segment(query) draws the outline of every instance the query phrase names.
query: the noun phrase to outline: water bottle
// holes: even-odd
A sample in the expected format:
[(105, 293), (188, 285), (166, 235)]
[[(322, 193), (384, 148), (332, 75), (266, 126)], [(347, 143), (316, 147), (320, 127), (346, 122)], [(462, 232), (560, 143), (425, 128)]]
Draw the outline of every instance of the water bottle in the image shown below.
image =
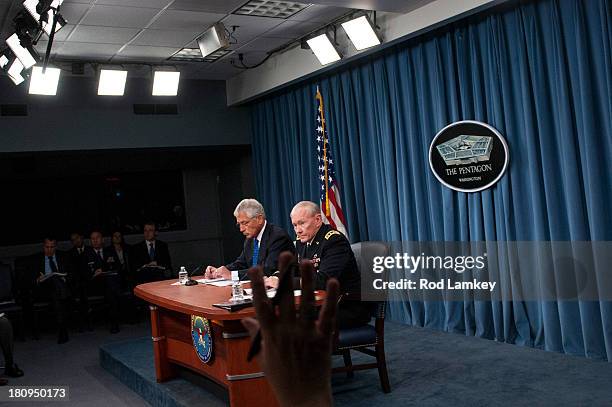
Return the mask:
[(188, 280), (188, 274), (185, 267), (183, 266), (180, 267), (179, 276), (179, 283), (181, 284), (185, 284)]
[(238, 301), (242, 301), (244, 299), (243, 294), (242, 286), (239, 278), (239, 274), (237, 270), (235, 270), (231, 272), (232, 285), (232, 296), (231, 301), (238, 302)]

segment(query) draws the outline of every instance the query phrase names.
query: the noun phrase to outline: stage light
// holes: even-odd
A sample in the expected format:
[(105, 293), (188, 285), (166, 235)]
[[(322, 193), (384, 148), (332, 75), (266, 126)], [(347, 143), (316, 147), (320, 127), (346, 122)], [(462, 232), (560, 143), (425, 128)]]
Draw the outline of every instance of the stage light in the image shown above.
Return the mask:
[[(43, 7), (42, 27), (46, 34), (50, 36), (53, 23), (54, 13), (53, 9), (56, 9), (62, 4), (63, 0), (55, 0), (50, 3), (49, 7)], [(40, 4), (39, 0), (25, 0), (23, 3), (24, 7), (35, 20), (37, 22), (41, 21), (41, 15), (38, 11)], [(58, 20), (55, 32), (57, 33), (66, 23), (65, 19), (58, 13)]]
[(0, 56), (0, 69), (4, 70), (12, 81), (17, 85), (21, 84), (25, 80), (21, 74), (23, 70), (23, 66), (19, 60), (11, 50), (7, 48), (2, 53)]
[(17, 34), (13, 34), (5, 41), (13, 52), (21, 62), (24, 68), (24, 69), (28, 69), (35, 65), (37, 61), (32, 54), (31, 51), (25, 48), (21, 45)]
[(7, 71), (7, 74), (12, 81), (13, 81), (15, 85), (17, 85), (21, 84), (25, 80), (21, 74), (23, 70), (23, 66), (19, 60), (19, 59), (15, 58), (13, 62), (9, 65), (9, 67)]
[(326, 65), (333, 62), (337, 61), (341, 59), (341, 55), (334, 46), (326, 33), (320, 35), (313, 38), (307, 40), (306, 42), (321, 64), (322, 65)]
[(341, 24), (349, 38), (357, 50), (362, 50), (374, 46), (379, 45), (381, 41), (368, 18), (364, 15)]
[(124, 92), (127, 75), (127, 71), (123, 70), (111, 70), (101, 69), (98, 90), (98, 95), (115, 96), (123, 96)]
[(197, 39), (197, 42), (201, 52), (203, 58), (217, 51), (225, 48), (229, 46), (229, 40), (224, 25), (221, 23), (217, 23), (209, 29)]
[(7, 74), (12, 81), (13, 81), (15, 85), (17, 85), (21, 84), (25, 80), (21, 74), (23, 70), (23, 66), (19, 60), (15, 58), (15, 60), (8, 69)]
[(178, 91), (178, 87), (180, 75), (180, 72), (170, 71), (155, 71), (154, 76), (154, 80), (152, 94), (154, 96), (176, 96)]
[(29, 94), (46, 95), (56, 95), (58, 83), (60, 75), (60, 69), (56, 68), (47, 67), (45, 73), (43, 73), (43, 68), (39, 66), (34, 66), (32, 70), (32, 74), (30, 82)]

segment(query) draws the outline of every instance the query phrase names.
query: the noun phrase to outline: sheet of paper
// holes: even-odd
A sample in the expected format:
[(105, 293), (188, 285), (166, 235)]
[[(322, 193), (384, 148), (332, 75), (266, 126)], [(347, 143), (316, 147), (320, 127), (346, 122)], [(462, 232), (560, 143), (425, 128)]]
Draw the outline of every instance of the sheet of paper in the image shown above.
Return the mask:
[(221, 280), (219, 281), (215, 281), (207, 283), (206, 284), (215, 286), (220, 287), (231, 286), (232, 284), (232, 280)]

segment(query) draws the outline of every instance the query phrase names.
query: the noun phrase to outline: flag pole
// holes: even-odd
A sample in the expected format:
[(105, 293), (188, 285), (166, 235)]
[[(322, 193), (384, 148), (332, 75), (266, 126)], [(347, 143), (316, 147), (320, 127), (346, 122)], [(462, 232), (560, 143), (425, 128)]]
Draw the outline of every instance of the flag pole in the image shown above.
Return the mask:
[(319, 107), (321, 115), (321, 120), (323, 139), (323, 150), (324, 172), (325, 194), (325, 214), (328, 220), (331, 215), (330, 209), (328, 189), (328, 174), (327, 151), (326, 134), (325, 127), (324, 108), (322, 96), (320, 92), (318, 85), (317, 88), (316, 98), (319, 102)]

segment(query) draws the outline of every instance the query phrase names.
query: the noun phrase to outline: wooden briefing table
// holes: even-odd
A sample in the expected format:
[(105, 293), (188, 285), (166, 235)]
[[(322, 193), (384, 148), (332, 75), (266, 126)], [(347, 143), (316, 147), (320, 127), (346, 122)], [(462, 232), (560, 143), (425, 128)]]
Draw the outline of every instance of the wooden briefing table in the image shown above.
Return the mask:
[[(168, 280), (138, 285), (134, 290), (135, 295), (150, 303), (152, 336), (157, 382), (164, 382), (176, 376), (174, 365), (182, 366), (206, 376), (227, 389), (231, 406), (277, 406), (278, 404), (261, 369), (255, 360), (248, 363), (246, 359), (251, 339), (239, 320), (255, 316), (254, 308), (250, 307), (234, 312), (214, 307), (213, 303), (227, 302), (231, 295), (231, 287), (219, 287), (201, 284), (194, 286), (171, 285), (178, 280)], [(191, 315), (200, 316), (209, 320), (212, 339), (212, 357), (208, 363), (204, 363), (198, 356), (194, 347), (191, 331)], [(325, 296), (325, 291), (316, 291), (316, 301), (319, 306)]]

